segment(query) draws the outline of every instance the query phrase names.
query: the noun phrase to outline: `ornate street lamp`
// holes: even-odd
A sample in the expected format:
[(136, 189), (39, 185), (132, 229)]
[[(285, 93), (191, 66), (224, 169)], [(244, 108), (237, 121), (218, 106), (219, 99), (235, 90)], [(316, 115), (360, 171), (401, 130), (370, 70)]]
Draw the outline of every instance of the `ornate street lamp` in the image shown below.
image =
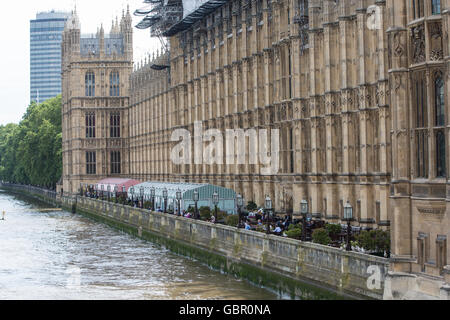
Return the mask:
[(265, 201), (265, 208), (267, 219), (267, 234), (270, 234), (270, 226), (269, 222), (270, 218), (270, 214), (272, 210), (272, 202), (271, 198), (267, 195)]
[(84, 184), (80, 183), (80, 196), (83, 196), (83, 185)]
[(199, 219), (198, 206), (198, 204), (197, 204), (199, 200), (199, 192), (196, 190), (194, 190), (193, 195), (193, 199), (195, 203), (195, 219)]
[(306, 200), (302, 200), (300, 206), (301, 210), (301, 214), (303, 218), (302, 238), (302, 241), (306, 241), (306, 222), (308, 211), (308, 203)]
[(178, 189), (176, 193), (176, 198), (178, 205), (178, 215), (181, 216), (181, 203), (182, 193), (180, 189)]
[(155, 211), (155, 189), (153, 186), (150, 191), (152, 203), (152, 211)]
[(219, 203), (219, 194), (215, 191), (213, 194), (212, 198), (214, 206), (215, 206), (215, 211), (214, 215), (215, 219), (214, 223), (217, 223), (217, 215), (218, 207), (217, 207)]
[(164, 206), (164, 213), (167, 213), (168, 192), (167, 188), (164, 188), (163, 190)]
[(242, 220), (241, 216), (243, 204), (243, 198), (241, 194), (238, 194), (236, 198), (237, 202), (238, 214), (239, 219), (238, 220), (238, 228), (241, 228), (242, 226)]
[(141, 204), (141, 208), (143, 208), (144, 194), (144, 188), (142, 185), (140, 188), (140, 194)]
[(353, 221), (353, 209), (349, 201), (348, 200), (344, 207), (344, 221), (347, 221), (347, 242), (346, 251), (351, 251), (351, 245), (350, 241), (351, 233), (351, 221)]

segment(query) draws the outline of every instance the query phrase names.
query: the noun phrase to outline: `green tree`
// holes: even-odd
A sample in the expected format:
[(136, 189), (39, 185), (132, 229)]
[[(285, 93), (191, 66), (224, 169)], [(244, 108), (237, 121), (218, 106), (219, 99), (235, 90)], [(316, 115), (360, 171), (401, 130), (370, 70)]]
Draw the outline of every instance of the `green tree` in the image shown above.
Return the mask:
[(54, 187), (60, 178), (62, 173), (62, 139), (61, 116), (61, 95), (39, 104), (31, 103), (19, 124), (9, 124), (5, 126), (0, 126), (0, 179), (12, 182), (37, 185), (48, 187)]

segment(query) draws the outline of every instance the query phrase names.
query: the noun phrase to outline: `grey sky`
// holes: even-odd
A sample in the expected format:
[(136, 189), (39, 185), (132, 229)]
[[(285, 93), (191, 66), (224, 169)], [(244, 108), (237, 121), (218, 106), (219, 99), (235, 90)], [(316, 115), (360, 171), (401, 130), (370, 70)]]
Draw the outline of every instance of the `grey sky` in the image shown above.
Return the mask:
[[(137, 8), (145, 7), (143, 0), (76, 0), (41, 0), (35, 1), (25, 0), (21, 1), (2, 1), (0, 6), (0, 25), (2, 45), (0, 55), (0, 69), (2, 73), (0, 80), (0, 125), (13, 122), (18, 123), (21, 119), (29, 104), (30, 70), (29, 62), (30, 58), (29, 47), (30, 38), (29, 34), (30, 20), (35, 19), (38, 12), (54, 10), (71, 12), (76, 4), (77, 11), (80, 19), (82, 33), (95, 33), (102, 22), (106, 33), (110, 30), (113, 18), (122, 16), (122, 10), (126, 10), (128, 3), (132, 14)], [(148, 30), (141, 30), (134, 28), (134, 62), (141, 60), (144, 56), (160, 47), (158, 39), (151, 39)], [(134, 27), (142, 18), (132, 15)]]

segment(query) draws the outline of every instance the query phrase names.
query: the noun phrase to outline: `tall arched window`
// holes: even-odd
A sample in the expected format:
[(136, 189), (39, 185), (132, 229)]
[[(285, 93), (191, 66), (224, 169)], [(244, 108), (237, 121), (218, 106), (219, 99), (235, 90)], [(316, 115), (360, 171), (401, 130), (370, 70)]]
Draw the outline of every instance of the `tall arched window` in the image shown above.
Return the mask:
[(436, 177), (446, 177), (446, 153), (445, 130), (445, 111), (444, 88), (444, 82), (441, 73), (437, 74), (434, 82), (434, 86), (435, 92), (434, 91), (435, 109), (436, 145)]
[(427, 92), (424, 72), (419, 72), (415, 74), (414, 92), (415, 94), (415, 128), (416, 168), (416, 178), (428, 178), (428, 165), (429, 153), (427, 133), (428, 131), (428, 119), (427, 115), (428, 113), (427, 98), (426, 92)]
[(85, 95), (91, 97), (95, 96), (95, 74), (92, 72), (88, 72), (85, 76)]
[(111, 72), (110, 75), (110, 96), (112, 96), (116, 97), (120, 96), (120, 89), (119, 84), (120, 86), (120, 81), (119, 72)]

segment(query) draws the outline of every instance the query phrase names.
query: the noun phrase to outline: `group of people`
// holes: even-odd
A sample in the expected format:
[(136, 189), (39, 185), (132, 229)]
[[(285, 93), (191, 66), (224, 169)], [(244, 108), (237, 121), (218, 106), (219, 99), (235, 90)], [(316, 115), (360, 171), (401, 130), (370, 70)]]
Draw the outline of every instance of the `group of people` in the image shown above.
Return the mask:
[[(270, 232), (276, 234), (281, 235), (286, 231), (288, 230), (289, 226), (292, 222), (290, 216), (286, 215), (282, 220), (278, 220), (275, 224), (269, 223)], [(257, 221), (257, 222), (256, 226), (252, 226), (249, 221), (248, 219), (244, 222), (244, 226), (245, 230), (252, 230), (256, 229), (261, 228), (266, 231), (267, 231), (267, 223), (263, 222), (265, 217), (267, 220), (267, 216), (260, 216), (260, 217)]]

